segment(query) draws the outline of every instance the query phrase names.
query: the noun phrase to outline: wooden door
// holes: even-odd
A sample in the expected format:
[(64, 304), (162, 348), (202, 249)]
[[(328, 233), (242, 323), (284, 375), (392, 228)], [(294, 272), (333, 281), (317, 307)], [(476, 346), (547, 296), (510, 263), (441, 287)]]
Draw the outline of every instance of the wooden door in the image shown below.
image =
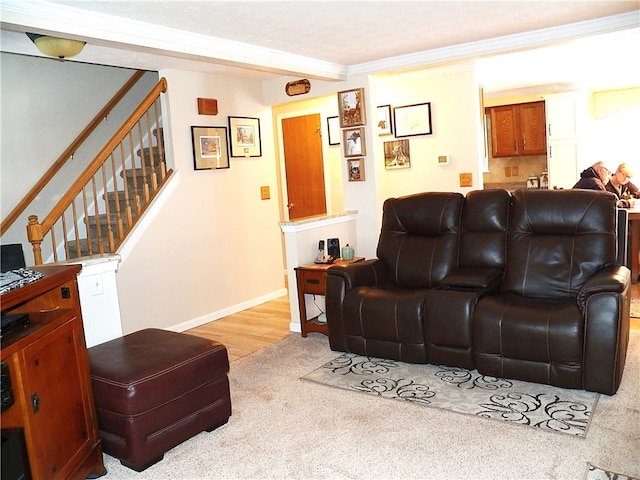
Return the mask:
[(518, 155), (517, 136), (517, 116), (513, 105), (490, 107), (490, 114), (492, 133), (492, 157), (509, 157)]
[(285, 163), (289, 217), (290, 221), (311, 216), (326, 214), (326, 200), (320, 122), (320, 114), (311, 114), (311, 115), (282, 119), (283, 145)]
[(539, 102), (533, 102), (519, 105), (519, 124), (521, 145), (520, 152), (521, 155), (546, 155), (546, 127), (545, 102), (541, 101)]

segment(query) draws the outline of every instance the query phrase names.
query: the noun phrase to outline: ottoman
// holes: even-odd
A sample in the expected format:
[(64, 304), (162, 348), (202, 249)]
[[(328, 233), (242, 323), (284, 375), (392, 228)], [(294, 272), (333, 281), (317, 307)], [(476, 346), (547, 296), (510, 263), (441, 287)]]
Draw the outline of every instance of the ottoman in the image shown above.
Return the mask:
[(165, 452), (202, 431), (211, 431), (227, 422), (231, 414), (231, 404), (228, 377), (229, 364), (226, 347), (218, 342), (186, 334), (156, 329), (146, 329), (88, 348), (91, 375), (103, 451), (119, 460), (124, 465), (138, 472), (161, 460)]

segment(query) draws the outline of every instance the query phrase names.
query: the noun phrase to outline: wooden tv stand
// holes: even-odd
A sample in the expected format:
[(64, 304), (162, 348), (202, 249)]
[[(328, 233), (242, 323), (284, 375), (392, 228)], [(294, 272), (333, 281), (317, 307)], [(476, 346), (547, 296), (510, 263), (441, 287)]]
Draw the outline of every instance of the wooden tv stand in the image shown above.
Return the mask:
[(2, 338), (1, 359), (8, 367), (14, 403), (0, 414), (1, 429), (23, 429), (31, 475), (34, 480), (55, 479), (82, 479), (105, 474), (90, 376), (76, 277), (82, 267), (78, 265), (31, 267), (43, 273), (44, 277), (23, 287), (3, 294), (0, 298), (2, 313), (29, 313), (30, 323), (10, 331)]

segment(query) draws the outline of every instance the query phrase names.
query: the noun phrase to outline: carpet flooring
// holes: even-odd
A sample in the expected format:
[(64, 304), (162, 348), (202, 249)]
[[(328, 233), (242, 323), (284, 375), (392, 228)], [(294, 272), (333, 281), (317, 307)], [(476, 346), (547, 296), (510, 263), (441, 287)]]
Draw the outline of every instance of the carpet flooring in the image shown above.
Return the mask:
[(590, 465), (635, 477), (640, 476), (640, 406), (640, 332), (633, 331), (621, 388), (615, 396), (600, 395), (586, 438), (551, 433), (434, 408), (425, 408), (409, 402), (386, 401), (371, 395), (362, 395), (301, 380), (302, 376), (335, 358), (338, 353), (330, 351), (326, 336), (314, 333), (305, 338), (296, 333), (275, 344), (233, 362), (229, 373), (233, 413), (227, 424), (212, 432), (199, 434), (166, 453), (162, 461), (138, 474), (123, 466), (116, 459), (105, 454), (106, 480), (317, 479), (357, 480), (407, 479), (538, 480), (546, 479), (585, 480)]
[(630, 312), (630, 316), (636, 318), (640, 318), (640, 299), (632, 299), (631, 302)]
[(590, 420), (599, 396), (595, 393), (561, 388), (522, 381), (500, 379), (479, 374), (476, 370), (429, 365), (415, 364), (345, 353), (307, 375), (303, 379), (353, 392), (361, 392), (391, 399), (473, 415), (484, 418), (503, 421), (581, 437), (586, 435)]

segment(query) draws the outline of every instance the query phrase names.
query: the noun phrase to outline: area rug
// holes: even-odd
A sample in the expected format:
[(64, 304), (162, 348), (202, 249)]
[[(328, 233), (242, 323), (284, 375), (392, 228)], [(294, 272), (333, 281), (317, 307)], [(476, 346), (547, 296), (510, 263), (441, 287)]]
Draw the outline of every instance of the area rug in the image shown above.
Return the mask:
[(638, 480), (637, 478), (605, 470), (590, 464), (588, 466), (588, 471), (585, 480)]
[(501, 379), (479, 374), (476, 370), (419, 364), (409, 364), (396, 361), (345, 353), (302, 378), (303, 379), (339, 388), (422, 405), (440, 408), (466, 414), (518, 424), (585, 438), (599, 395), (597, 393), (565, 389), (521, 381)]
[(640, 299), (632, 299), (631, 301), (630, 312), (630, 316), (636, 318), (640, 318)]

